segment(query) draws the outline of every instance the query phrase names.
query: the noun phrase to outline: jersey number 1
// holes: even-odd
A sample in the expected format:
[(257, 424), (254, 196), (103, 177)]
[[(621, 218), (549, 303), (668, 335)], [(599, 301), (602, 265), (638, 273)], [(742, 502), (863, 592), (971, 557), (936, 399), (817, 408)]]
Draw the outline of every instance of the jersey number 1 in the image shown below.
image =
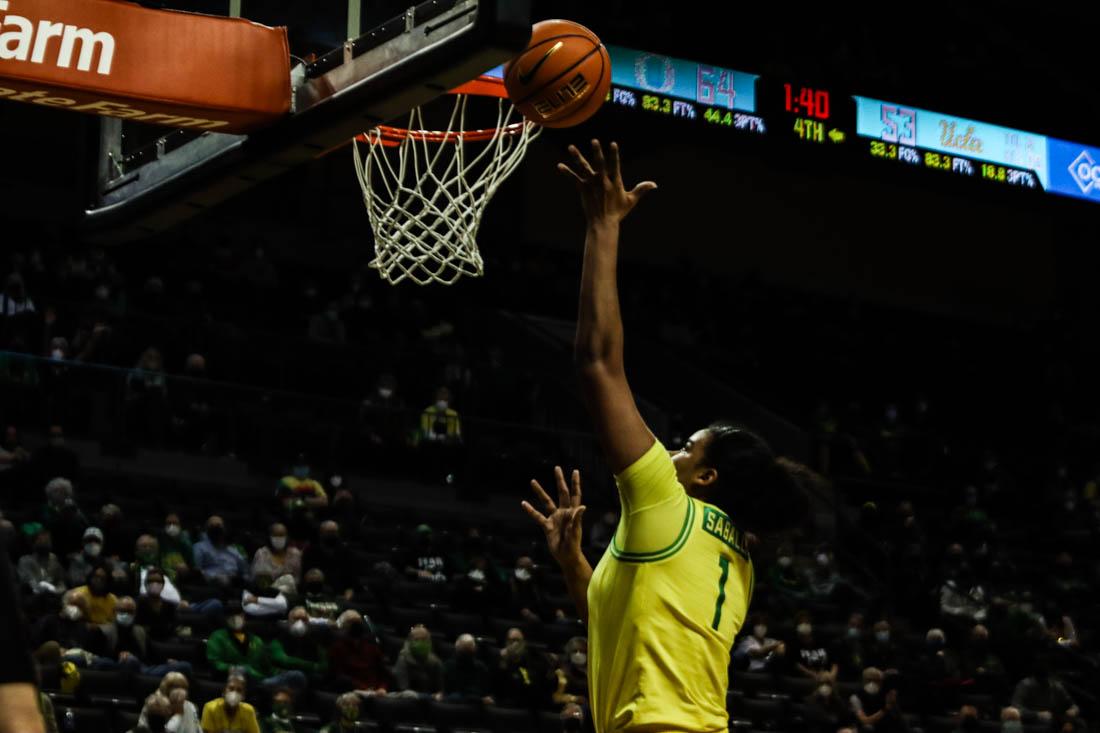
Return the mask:
[(715, 631), (718, 629), (721, 621), (722, 609), (725, 601), (726, 595), (725, 587), (729, 576), (730, 563), (728, 558), (724, 557), (719, 557), (719, 563), (722, 572), (719, 581), (719, 592), (716, 604), (712, 627)]

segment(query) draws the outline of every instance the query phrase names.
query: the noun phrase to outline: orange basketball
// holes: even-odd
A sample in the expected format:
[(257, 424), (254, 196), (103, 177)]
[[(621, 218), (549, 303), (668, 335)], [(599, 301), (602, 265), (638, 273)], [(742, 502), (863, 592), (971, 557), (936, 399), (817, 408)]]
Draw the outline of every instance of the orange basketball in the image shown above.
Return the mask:
[(577, 126), (592, 116), (605, 101), (611, 84), (611, 62), (607, 50), (598, 37), (583, 25), (565, 20), (545, 20), (534, 25), (531, 41), (527, 49), (505, 66), (504, 81), (509, 97), (518, 110), (529, 120), (550, 128)]

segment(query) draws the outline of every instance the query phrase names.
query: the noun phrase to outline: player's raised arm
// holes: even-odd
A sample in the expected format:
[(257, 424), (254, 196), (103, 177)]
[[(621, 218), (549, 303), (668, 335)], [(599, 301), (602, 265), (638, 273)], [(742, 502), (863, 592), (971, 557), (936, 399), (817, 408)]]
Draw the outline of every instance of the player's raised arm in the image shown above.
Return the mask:
[(587, 220), (587, 226), (574, 355), (574, 360), (587, 407), (592, 416), (607, 459), (616, 475), (640, 458), (653, 445), (655, 438), (641, 417), (626, 379), (623, 356), (623, 331), (617, 287), (617, 267), (620, 224), (646, 192), (656, 189), (656, 183), (647, 180), (628, 190), (623, 184), (617, 143), (611, 143), (606, 158), (598, 140), (592, 140), (591, 162), (574, 146), (570, 146), (571, 161), (558, 165), (559, 170), (576, 181)]

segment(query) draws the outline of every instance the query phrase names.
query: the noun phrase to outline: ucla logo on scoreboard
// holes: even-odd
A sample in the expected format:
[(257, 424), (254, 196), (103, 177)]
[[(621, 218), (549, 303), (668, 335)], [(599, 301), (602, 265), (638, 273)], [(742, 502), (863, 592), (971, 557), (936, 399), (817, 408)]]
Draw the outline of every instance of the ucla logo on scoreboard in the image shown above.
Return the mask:
[(1100, 149), (1057, 139), (1048, 138), (1048, 154), (1051, 176), (1051, 190), (1064, 195), (1100, 201)]
[(1083, 150), (1069, 166), (1070, 174), (1082, 193), (1087, 194), (1100, 185), (1100, 168), (1088, 150)]

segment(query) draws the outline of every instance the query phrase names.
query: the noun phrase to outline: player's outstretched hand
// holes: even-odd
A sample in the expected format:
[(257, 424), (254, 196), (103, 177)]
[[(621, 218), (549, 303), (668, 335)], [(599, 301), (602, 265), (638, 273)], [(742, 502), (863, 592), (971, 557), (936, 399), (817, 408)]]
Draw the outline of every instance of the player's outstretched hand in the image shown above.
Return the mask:
[(522, 507), (527, 513), (544, 531), (550, 552), (559, 565), (571, 562), (582, 556), (581, 550), (582, 530), (581, 520), (586, 509), (582, 502), (580, 471), (574, 470), (571, 477), (571, 486), (566, 483), (564, 474), (560, 466), (555, 466), (555, 476), (558, 493), (558, 500), (556, 504), (536, 480), (531, 480), (531, 487), (545, 508), (546, 514), (541, 513), (526, 501), (522, 501)]
[(584, 210), (590, 224), (599, 223), (617, 223), (626, 217), (644, 195), (658, 187), (653, 181), (643, 181), (630, 190), (626, 189), (622, 179), (619, 148), (617, 143), (611, 142), (606, 160), (600, 141), (593, 139), (592, 144), (591, 162), (573, 145), (569, 145), (570, 161), (557, 164), (559, 172), (574, 179), (580, 193)]

